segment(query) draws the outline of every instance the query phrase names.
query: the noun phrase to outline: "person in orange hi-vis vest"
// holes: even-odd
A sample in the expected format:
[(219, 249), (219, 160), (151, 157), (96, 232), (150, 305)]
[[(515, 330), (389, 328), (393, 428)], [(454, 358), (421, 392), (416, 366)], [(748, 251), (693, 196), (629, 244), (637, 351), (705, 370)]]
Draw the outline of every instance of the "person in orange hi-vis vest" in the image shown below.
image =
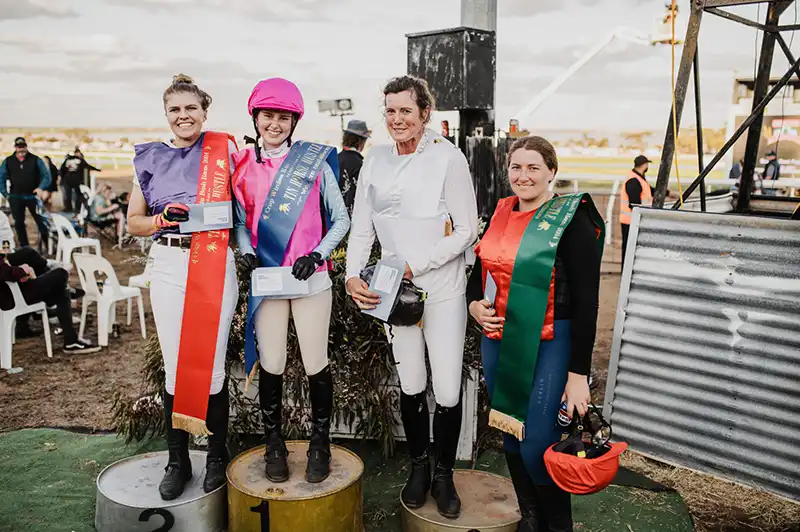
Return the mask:
[(620, 217), (622, 241), (622, 266), (624, 270), (625, 259), (632, 212), (633, 207), (637, 205), (648, 206), (652, 205), (652, 201), (655, 191), (653, 187), (649, 185), (645, 177), (651, 162), (645, 155), (638, 155), (634, 161), (634, 166), (624, 184), (620, 193)]

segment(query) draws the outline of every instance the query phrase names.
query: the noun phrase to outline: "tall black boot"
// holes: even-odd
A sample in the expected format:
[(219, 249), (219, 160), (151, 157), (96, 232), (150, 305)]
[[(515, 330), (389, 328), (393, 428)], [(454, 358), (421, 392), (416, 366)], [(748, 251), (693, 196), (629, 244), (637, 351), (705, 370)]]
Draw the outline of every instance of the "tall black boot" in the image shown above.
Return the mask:
[(266, 465), (265, 469), (267, 478), (273, 482), (283, 482), (289, 478), (289, 470), (287, 460), (288, 452), (282, 434), (282, 405), (283, 375), (275, 375), (259, 368), (259, 397), (263, 418), (267, 446), (265, 456)]
[(312, 429), (308, 452), (308, 460), (306, 472), (306, 480), (310, 483), (320, 483), (329, 476), (331, 459), (330, 440), (329, 436), (333, 404), (333, 385), (330, 367), (327, 367), (315, 375), (308, 376), (312, 415)]
[(460, 515), (461, 501), (457, 493), (453, 480), (453, 471), (461, 429), (462, 415), (461, 399), (454, 407), (443, 407), (437, 404), (433, 422), (434, 440), (437, 451), (437, 458), (433, 478), (431, 493), (437, 503), (438, 512), (443, 516), (449, 518), (456, 518)]
[(429, 418), (429, 413), (425, 391), (414, 395), (408, 395), (401, 391), (400, 407), (402, 420), (411, 459), (410, 472), (409, 477), (401, 493), (401, 499), (408, 508), (415, 509), (424, 506), (431, 483), (431, 469), (428, 449), (430, 441)]
[(508, 468), (517, 498), (520, 511), (522, 518), (518, 525), (517, 532), (540, 532), (538, 518), (538, 505), (536, 495), (535, 486), (526, 468), (523, 460), (521, 454), (505, 452)]
[(563, 490), (553, 483), (552, 485), (536, 485), (536, 491), (543, 519), (540, 519), (540, 528), (542, 532), (573, 532), (573, 528), (571, 504), (571, 497), (569, 493)]
[(227, 380), (219, 393), (209, 396), (207, 419), (208, 430), (212, 433), (208, 438), (208, 448), (206, 466), (206, 473), (203, 488), (206, 493), (212, 492), (226, 483), (226, 468), (228, 460), (227, 442), (229, 407), (229, 395)]
[(165, 426), (167, 430), (168, 462), (165, 470), (166, 472), (159, 486), (160, 495), (163, 500), (173, 500), (177, 498), (183, 493), (185, 485), (192, 475), (192, 470), (188, 447), (189, 439), (189, 433), (181, 430), (172, 428), (172, 416), (174, 400), (174, 396), (165, 392), (164, 398)]

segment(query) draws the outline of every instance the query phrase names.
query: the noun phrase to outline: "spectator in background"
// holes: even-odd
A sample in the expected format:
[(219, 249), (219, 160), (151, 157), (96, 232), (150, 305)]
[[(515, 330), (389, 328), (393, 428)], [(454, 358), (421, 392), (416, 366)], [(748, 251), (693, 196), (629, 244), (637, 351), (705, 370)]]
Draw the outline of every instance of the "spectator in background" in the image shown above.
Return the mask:
[(651, 162), (645, 155), (638, 155), (634, 161), (634, 167), (631, 171), (620, 192), (620, 214), (622, 245), (622, 262), (623, 270), (626, 256), (627, 245), (633, 207), (638, 205), (641, 206), (651, 206), (655, 190), (647, 181), (645, 177)]
[(44, 159), (50, 173), (51, 180), (50, 185), (42, 194), (41, 199), (48, 210), (50, 209), (52, 201), (52, 194), (58, 190), (59, 172), (58, 168), (53, 163), (49, 156), (45, 156)]
[(89, 211), (89, 218), (96, 224), (100, 226), (111, 225), (113, 222), (116, 226), (118, 239), (121, 241), (124, 229), (124, 216), (120, 204), (114, 201), (116, 197), (111, 186), (107, 183), (103, 183), (97, 187), (97, 191), (92, 201)]
[(15, 153), (6, 158), (0, 165), (0, 193), (8, 198), (19, 242), (20, 247), (25, 247), (29, 245), (25, 221), (25, 213), (26, 209), (31, 213), (39, 229), (40, 240), (46, 240), (48, 230), (43, 219), (37, 214), (38, 198), (42, 192), (49, 188), (51, 179), (49, 170), (42, 159), (28, 151), (26, 139), (19, 137), (15, 139)]
[(734, 163), (729, 172), (728, 179), (732, 180), (736, 180), (737, 183), (733, 186), (738, 189), (739, 184), (742, 174), (743, 163), (743, 159), (739, 159), (738, 161)]
[(16, 247), (12, 228), (9, 220), (7, 216), (4, 212), (0, 211), (0, 254), (4, 255), (13, 252)]
[(80, 185), (91, 186), (90, 171), (102, 171), (86, 162), (82, 153), (77, 146), (72, 155), (67, 155), (61, 167), (61, 177), (65, 192), (64, 201), (64, 210), (72, 212), (79, 210), (84, 201), (83, 195), (80, 190)]
[(342, 150), (338, 156), (341, 174), (340, 185), (345, 205), (350, 213), (352, 213), (359, 174), (363, 163), (363, 157), (362, 152), (371, 133), (367, 126), (366, 122), (359, 120), (350, 120), (343, 133)]
[[(72, 322), (71, 299), (82, 297), (84, 292), (72, 289), (68, 285), (69, 274), (62, 268), (48, 269), (46, 260), (34, 249), (27, 247), (0, 258), (0, 309), (7, 310), (14, 308), (15, 303), (9, 287), (4, 281), (19, 283), (25, 303), (32, 304), (43, 302), (48, 306), (55, 306), (59, 323), (64, 335), (64, 353), (89, 353), (99, 351), (99, 347), (79, 338)], [(38, 335), (30, 329), (28, 321), (29, 315), (17, 317), (16, 334), (19, 339)]]
[(762, 180), (762, 194), (773, 196), (777, 195), (777, 190), (773, 188), (765, 188), (763, 181), (774, 181), (778, 179), (780, 175), (780, 164), (775, 150), (771, 150), (766, 155), (768, 161), (761, 176)]

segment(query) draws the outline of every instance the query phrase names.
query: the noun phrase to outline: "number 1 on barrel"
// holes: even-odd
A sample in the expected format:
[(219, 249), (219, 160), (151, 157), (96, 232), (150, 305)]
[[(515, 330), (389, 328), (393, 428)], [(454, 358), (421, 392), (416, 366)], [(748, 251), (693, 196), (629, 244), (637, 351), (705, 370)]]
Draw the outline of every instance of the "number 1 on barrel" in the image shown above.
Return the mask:
[(261, 515), (261, 532), (270, 532), (270, 524), (269, 505), (268, 501), (262, 501), (259, 505), (250, 508), (251, 512), (258, 513)]

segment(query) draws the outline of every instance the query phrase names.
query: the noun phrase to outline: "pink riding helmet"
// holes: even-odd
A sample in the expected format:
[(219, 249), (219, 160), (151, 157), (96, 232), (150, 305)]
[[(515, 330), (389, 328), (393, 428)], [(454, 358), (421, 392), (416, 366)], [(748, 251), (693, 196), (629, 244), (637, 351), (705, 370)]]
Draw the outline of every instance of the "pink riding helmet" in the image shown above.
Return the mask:
[(271, 109), (282, 110), (298, 114), (301, 119), (304, 113), (304, 104), (302, 94), (296, 85), (290, 81), (282, 78), (270, 78), (258, 82), (252, 91), (248, 101), (248, 112), (252, 116), (255, 109)]

